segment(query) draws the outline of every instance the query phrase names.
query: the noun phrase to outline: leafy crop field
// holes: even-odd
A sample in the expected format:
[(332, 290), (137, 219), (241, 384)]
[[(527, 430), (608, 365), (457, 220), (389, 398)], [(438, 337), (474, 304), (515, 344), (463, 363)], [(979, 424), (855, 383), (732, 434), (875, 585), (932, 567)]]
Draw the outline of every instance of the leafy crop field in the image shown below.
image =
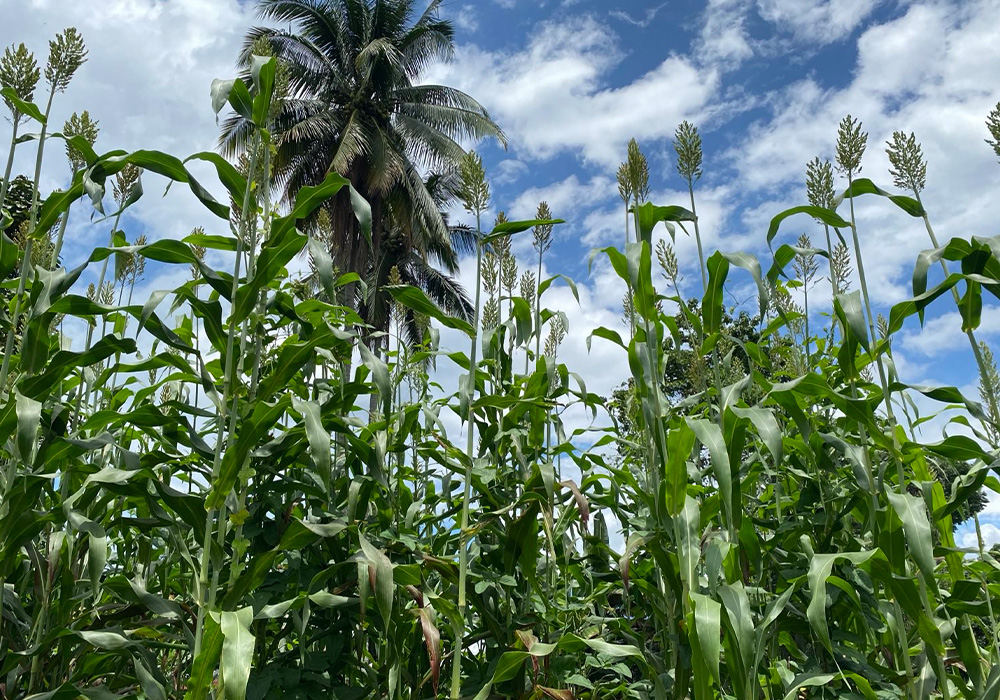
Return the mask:
[[(505, 136), (472, 96), (414, 80), (429, 60), (448, 56), (450, 25), (403, 2), (264, 0), (261, 12), (289, 29), (250, 29), (238, 77), (211, 85), (221, 150), (180, 157), (150, 150), (94, 152), (96, 125), (84, 111), (58, 131), (48, 115), (78, 70), (86, 70), (86, 47), (75, 29), (58, 34), (42, 67), (23, 45), (10, 47), (0, 61), (0, 81), (13, 130), (0, 198), (3, 358), (0, 383), (0, 699), (281, 698), (738, 698), (1000, 698), (1000, 564), (986, 548), (962, 549), (954, 539), (956, 523), (977, 521), (986, 489), (1000, 490), (994, 471), (1000, 446), (1000, 378), (990, 348), (976, 338), (985, 295), (1000, 297), (1000, 238), (938, 236), (922, 201), (927, 166), (915, 135), (897, 132), (887, 145), (891, 172), (861, 177), (868, 141), (862, 122), (847, 115), (836, 134), (836, 159), (807, 164), (808, 202), (775, 214), (762, 236), (768, 255), (702, 249), (697, 207), (703, 145), (694, 124), (678, 126), (673, 148), (689, 197), (661, 205), (648, 202), (650, 172), (637, 142), (630, 143), (618, 175), (624, 245), (593, 251), (592, 264), (610, 264), (627, 289), (621, 325), (595, 329), (588, 342), (616, 348), (626, 382), (611, 396), (598, 396), (559, 357), (569, 321), (546, 301), (554, 285), (577, 292), (572, 279), (541, 276), (554, 229), (563, 223), (542, 203), (534, 220), (485, 222), (492, 195), (484, 162), (459, 142)], [(893, 364), (893, 338), (933, 305), (957, 307), (982, 395), (904, 383)], [(928, 241), (913, 265), (911, 297), (876, 316), (864, 271), (877, 232), (859, 228), (856, 212), (882, 197)], [(122, 213), (143, 206), (148, 174), (162, 176), (204, 205), (205, 225), (184, 238), (125, 239)], [(74, 262), (61, 256), (70, 208), (94, 210), (91, 226), (107, 243)], [(697, 239), (702, 295), (682, 299), (672, 238)], [(918, 437), (917, 394), (952, 409), (950, 436), (930, 444)], [(147, 266), (180, 267), (188, 281), (143, 299), (133, 293)], [(65, 189), (39, 196), (41, 162), (64, 148), (73, 174)], [(513, 237), (531, 237), (539, 266), (520, 271), (511, 251)], [(752, 284), (757, 297), (743, 310), (725, 304), (726, 284)], [(15, 149), (35, 149), (34, 177), (11, 177)], [(452, 276), (467, 253), (476, 261), (476, 288), (464, 291)], [(986, 119), (987, 145), (1000, 153), (1000, 105)], [(610, 428), (571, 428), (563, 418), (573, 409)], [(459, 226), (440, 211), (459, 200), (474, 223)], [(457, 387), (436, 381), (445, 363), (462, 371)], [(461, 350), (441, 346), (441, 329), (463, 339)], [(833, 314), (809, 312), (818, 296), (832, 300)], [(213, 182), (196, 180), (191, 163), (211, 167)], [(447, 412), (462, 419), (461, 435), (444, 429)], [(99, 281), (86, 290), (78, 280), (96, 269)]]

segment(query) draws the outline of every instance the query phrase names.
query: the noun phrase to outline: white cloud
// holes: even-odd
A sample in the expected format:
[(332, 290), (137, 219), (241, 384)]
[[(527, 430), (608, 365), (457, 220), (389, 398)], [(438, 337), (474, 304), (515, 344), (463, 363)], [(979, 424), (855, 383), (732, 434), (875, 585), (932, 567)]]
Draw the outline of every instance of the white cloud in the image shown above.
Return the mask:
[(508, 158), (497, 163), (493, 170), (492, 182), (499, 185), (514, 183), (529, 173), (529, 167), (521, 161), (513, 158)]
[(471, 5), (464, 5), (453, 15), (453, 21), (458, 29), (471, 33), (476, 32), (479, 26), (475, 7)]
[(590, 207), (605, 202), (612, 197), (618, 197), (609, 177), (598, 175), (585, 182), (581, 182), (578, 176), (574, 174), (565, 179), (548, 185), (536, 186), (523, 190), (511, 204), (509, 214), (512, 218), (521, 219), (534, 218), (538, 204), (543, 200), (547, 202), (555, 217), (562, 218), (571, 216), (582, 206)]
[(545, 159), (565, 152), (602, 167), (617, 165), (626, 142), (632, 137), (649, 141), (668, 138), (682, 119), (698, 119), (716, 94), (719, 78), (715, 70), (697, 68), (689, 59), (675, 55), (666, 56), (657, 66), (624, 85), (610, 86), (607, 77), (624, 59), (617, 35), (593, 17), (578, 17), (538, 24), (526, 48), (510, 53), (485, 51), (474, 46), (461, 46), (453, 63), (435, 69), (427, 81), (450, 83), (477, 96), (508, 133), (513, 148), (528, 158)]
[(757, 5), (760, 16), (780, 29), (792, 32), (797, 39), (822, 44), (831, 43), (845, 37), (862, 23), (875, 9), (879, 3), (878, 0), (758, 0)]
[(668, 3), (664, 2), (656, 6), (645, 9), (645, 13), (638, 19), (634, 17), (629, 13), (621, 9), (609, 11), (609, 15), (635, 26), (642, 28), (648, 27), (655, 19), (658, 14)]
[[(990, 549), (993, 545), (1000, 543), (1000, 527), (990, 523), (982, 523), (981, 528), (984, 546), (986, 550)], [(974, 531), (964, 533), (961, 537), (960, 543), (963, 548), (978, 549), (978, 537)]]
[(710, 0), (706, 5), (702, 20), (702, 27), (695, 49), (701, 60), (709, 64), (722, 64), (728, 67), (734, 67), (754, 55), (746, 25), (747, 17), (750, 7), (747, 0)]
[[(922, 328), (916, 328), (903, 334), (902, 342), (906, 348), (930, 357), (936, 357), (958, 350), (971, 352), (967, 336), (959, 330), (961, 326), (961, 317), (957, 311), (949, 311), (927, 321)], [(1000, 333), (1000, 308), (988, 305), (983, 309), (981, 326), (975, 331), (978, 339), (987, 339)]]

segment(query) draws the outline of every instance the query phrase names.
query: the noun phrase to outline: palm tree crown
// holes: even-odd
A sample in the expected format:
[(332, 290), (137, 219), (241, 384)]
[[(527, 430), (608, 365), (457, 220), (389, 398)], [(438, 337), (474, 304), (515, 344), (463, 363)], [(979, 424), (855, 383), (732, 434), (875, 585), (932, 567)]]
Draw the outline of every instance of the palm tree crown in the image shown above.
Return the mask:
[[(443, 282), (444, 274), (431, 275), (430, 258), (450, 274), (457, 270), (458, 256), (438, 197), (425, 173), (450, 173), (464, 153), (459, 140), (493, 137), (505, 144), (503, 133), (477, 101), (457, 89), (417, 82), (428, 64), (452, 58), (454, 29), (449, 21), (438, 18), (439, 0), (434, 0), (417, 18), (413, 0), (258, 0), (259, 17), (288, 28), (256, 27), (249, 31), (239, 61), (247, 68), (254, 43), (265, 39), (287, 72), (287, 89), (275, 111), (272, 127), (276, 150), (273, 160), (274, 178), (290, 201), (302, 187), (320, 182), (330, 171), (345, 175), (373, 207), (372, 245), (362, 236), (345, 192), (329, 202), (333, 258), (342, 271), (354, 271), (380, 285), (385, 271), (403, 260), (419, 261), (425, 278)], [(231, 155), (242, 151), (248, 140), (251, 126), (234, 114), (224, 123), (220, 146)], [(461, 312), (467, 305), (455, 300), (448, 305)], [(380, 306), (360, 299), (359, 309)], [(447, 287), (462, 290), (450, 279)], [(379, 327), (381, 319), (365, 319)], [(381, 259), (391, 252), (392, 261)]]

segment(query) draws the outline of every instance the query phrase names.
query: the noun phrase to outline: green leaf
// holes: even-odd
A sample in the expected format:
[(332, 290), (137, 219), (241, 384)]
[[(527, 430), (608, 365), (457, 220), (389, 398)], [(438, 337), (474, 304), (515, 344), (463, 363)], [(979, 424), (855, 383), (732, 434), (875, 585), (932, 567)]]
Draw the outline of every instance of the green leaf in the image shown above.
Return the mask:
[(734, 475), (727, 445), (721, 429), (717, 424), (705, 419), (697, 419), (687, 418), (687, 423), (697, 436), (699, 440), (709, 451), (713, 473), (719, 485), (720, 496), (723, 503), (727, 518), (727, 522), (734, 523), (736, 514), (733, 509), (735, 492)]
[(937, 590), (937, 584), (934, 573), (934, 559), (931, 526), (924, 503), (923, 498), (907, 493), (896, 493), (886, 484), (885, 494), (893, 509), (902, 522), (909, 550), (932, 592)]
[(750, 273), (758, 289), (759, 311), (760, 318), (765, 318), (769, 302), (769, 297), (770, 293), (762, 275), (760, 263), (756, 256), (748, 253), (736, 252), (738, 253), (721, 253), (730, 263), (745, 270)]
[(775, 465), (780, 465), (783, 460), (783, 438), (780, 426), (772, 411), (768, 409), (757, 407), (743, 408), (734, 405), (728, 408), (737, 416), (750, 420), (762, 440), (773, 457)]
[(250, 58), (250, 70), (255, 92), (253, 100), (253, 121), (262, 128), (266, 128), (273, 94), (276, 70), (276, 58), (253, 55)]
[(16, 446), (19, 459), (25, 464), (29, 466), (33, 465), (35, 450), (38, 440), (38, 430), (41, 414), (42, 403), (23, 395), (15, 389), (15, 393), (17, 420), (17, 437)]
[(861, 296), (859, 291), (836, 295), (835, 302), (838, 306), (838, 314), (847, 329), (858, 343), (867, 351), (871, 349), (869, 341), (868, 328), (865, 319)]
[(359, 533), (359, 540), (363, 553), (375, 571), (375, 584), (376, 600), (379, 611), (385, 621), (391, 620), (394, 594), (393, 565), (383, 552), (376, 548), (365, 538), (363, 534)]
[(14, 107), (19, 112), (28, 116), (43, 126), (46, 124), (46, 120), (42, 112), (35, 104), (21, 99), (13, 88), (7, 87), (0, 90), (0, 95)]
[(421, 289), (410, 285), (390, 285), (383, 288), (397, 301), (416, 312), (431, 317), (446, 326), (463, 332), (470, 337), (475, 336), (475, 331), (470, 323), (462, 319), (448, 315), (432, 301), (426, 295)]
[(167, 700), (167, 694), (163, 685), (153, 674), (143, 661), (140, 655), (136, 655), (133, 660), (136, 676), (148, 700)]
[(637, 240), (646, 242), (652, 249), (652, 232), (658, 222), (672, 222), (695, 221), (696, 217), (691, 211), (679, 206), (658, 206), (648, 203), (630, 208), (634, 215), (637, 234)]
[(122, 632), (114, 630), (81, 630), (73, 632), (75, 635), (89, 644), (99, 649), (110, 651), (120, 651), (132, 649), (138, 647), (137, 643), (127, 638)]
[(989, 452), (985, 451), (980, 443), (965, 435), (951, 435), (938, 443), (925, 443), (920, 445), (921, 449), (940, 455), (949, 459), (958, 461), (979, 460), (989, 463), (993, 462), (994, 458)]
[[(963, 276), (957, 273), (953, 273), (930, 291), (923, 291), (912, 298), (895, 304), (890, 310), (889, 321), (889, 331), (890, 335), (895, 333), (902, 328), (903, 321), (910, 316), (917, 314), (922, 324), (925, 308), (940, 296), (954, 287), (958, 282), (962, 280)], [(915, 291), (918, 284), (915, 280), (914, 285)]]
[(674, 520), (675, 539), (676, 539), (681, 578), (689, 590), (694, 590), (698, 587), (697, 568), (701, 550), (700, 525), (700, 507), (698, 501), (688, 495), (681, 513)]
[(240, 79), (235, 79), (229, 87), (228, 97), (228, 101), (230, 105), (238, 115), (251, 122), (254, 122), (253, 105), (253, 100), (245, 83)]
[(858, 378), (857, 359), (859, 345), (870, 351), (868, 328), (865, 322), (860, 292), (855, 291), (835, 296), (834, 301), (834, 309), (844, 331), (844, 339), (839, 348), (837, 357), (842, 369), (852, 378)]
[(687, 422), (680, 422), (678, 426), (670, 429), (667, 436), (667, 458), (665, 480), (667, 501), (666, 505), (668, 514), (672, 516), (678, 515), (682, 510), (684, 506), (688, 481), (687, 461), (691, 456), (696, 434)]
[[(628, 657), (641, 659), (645, 656), (635, 645), (613, 644), (601, 639), (592, 638), (586, 639), (577, 638), (586, 646), (596, 653), (602, 654), (612, 658), (624, 658)], [(576, 635), (565, 635), (557, 646), (562, 646), (563, 640), (567, 640)]]
[[(234, 202), (244, 202), (247, 183), (246, 179), (234, 165), (217, 153), (211, 152), (200, 152), (187, 157), (182, 163), (187, 163), (192, 160), (199, 160), (208, 162), (215, 166), (217, 174), (229, 193)], [(202, 241), (198, 240), (199, 236), (195, 235), (189, 235), (183, 241), (190, 243), (197, 242), (202, 245), (206, 244)], [(209, 236), (202, 234), (206, 240), (215, 240), (223, 237)]]
[(373, 354), (364, 341), (357, 343), (363, 364), (370, 370), (377, 390), (384, 403), (388, 403), (392, 397), (392, 384), (387, 365), (381, 358)]
[(331, 444), (330, 433), (323, 428), (320, 406), (314, 401), (303, 401), (297, 398), (292, 398), (292, 407), (303, 416), (304, 423), (311, 456), (318, 476), (324, 480), (328, 494), (331, 487)]
[(834, 204), (836, 208), (845, 198), (851, 198), (866, 194), (875, 194), (887, 198), (909, 215), (915, 217), (922, 217), (925, 213), (924, 209), (916, 200), (906, 196), (894, 195), (876, 186), (870, 179), (865, 178), (853, 179), (850, 186), (842, 193), (836, 197)]
[(537, 226), (556, 225), (565, 223), (564, 219), (533, 219), (531, 220), (524, 220), (504, 222), (496, 225), (489, 234), (482, 237), (480, 241), (480, 245), (485, 245), (500, 237), (522, 232)]
[(834, 211), (820, 207), (806, 205), (791, 208), (784, 211), (773, 217), (769, 226), (766, 238), (768, 245), (770, 246), (779, 229), (782, 222), (789, 217), (799, 214), (807, 214), (832, 227), (837, 228), (850, 228), (850, 223), (837, 215)]
[(794, 700), (801, 695), (801, 689), (809, 687), (826, 686), (832, 681), (840, 677), (840, 673), (832, 673), (810, 672), (796, 676), (790, 684), (790, 688), (783, 700)]
[(749, 598), (741, 581), (731, 584), (727, 584), (719, 588), (718, 593), (724, 607), (725, 614), (722, 619), (725, 626), (727, 643), (726, 664), (730, 671), (730, 676), (737, 687), (744, 687), (753, 681), (750, 677), (755, 669), (754, 657), (755, 645), (755, 633)]
[(217, 115), (227, 103), (231, 92), (235, 83), (235, 79), (219, 79), (217, 78), (212, 80), (210, 91), (213, 112)]
[[(700, 593), (692, 592), (690, 596), (693, 604), (693, 647), (702, 662), (710, 673), (712, 678), (717, 684), (721, 683), (720, 664), (721, 606), (718, 602)], [(696, 675), (698, 671), (696, 666)]]
[(839, 560), (848, 561), (857, 566), (865, 562), (874, 555), (875, 551), (865, 552), (843, 552), (812, 555), (807, 576), (810, 590), (810, 601), (807, 608), (807, 617), (809, 622), (820, 641), (827, 650), (833, 653), (826, 617), (826, 582), (832, 572), (834, 564)]
[(219, 624), (223, 637), (220, 665), (220, 673), (224, 684), (226, 697), (236, 700), (246, 700), (246, 694), (255, 643), (255, 639), (249, 628), (253, 620), (253, 608), (245, 607), (235, 611), (221, 611)]
[(709, 275), (708, 285), (703, 298), (702, 312), (705, 335), (710, 335), (720, 331), (724, 314), (724, 284), (728, 275), (729, 267), (729, 260), (719, 252), (715, 252), (708, 260), (706, 264), (708, 269)]
[(865, 465), (865, 457), (863, 448), (858, 445), (847, 442), (837, 435), (819, 432), (822, 439), (840, 452), (850, 463), (855, 480), (859, 488), (868, 493), (871, 489), (871, 475)]
[(540, 298), (555, 280), (559, 279), (563, 280), (569, 287), (574, 297), (578, 303), (580, 302), (579, 295), (576, 283), (570, 278), (561, 274), (557, 274), (541, 282), (538, 286), (538, 297)]
[(308, 247), (309, 253), (319, 278), (321, 289), (325, 292), (327, 300), (332, 302), (337, 299), (333, 275), (334, 274), (332, 257), (326, 245), (314, 237), (310, 235), (308, 241)]
[(528, 657), (529, 653), (525, 651), (507, 651), (501, 655), (494, 672), (492, 681), (494, 684), (506, 681), (511, 679), (516, 675), (523, 663)]

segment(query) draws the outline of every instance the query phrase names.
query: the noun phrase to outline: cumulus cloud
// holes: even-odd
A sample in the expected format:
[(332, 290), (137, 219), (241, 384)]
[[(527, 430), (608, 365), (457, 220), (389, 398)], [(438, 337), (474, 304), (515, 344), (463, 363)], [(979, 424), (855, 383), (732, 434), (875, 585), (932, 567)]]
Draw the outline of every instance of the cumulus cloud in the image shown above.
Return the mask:
[(626, 142), (632, 137), (651, 141), (668, 138), (681, 119), (698, 119), (716, 94), (719, 79), (714, 69), (699, 69), (689, 58), (669, 54), (656, 66), (622, 85), (611, 85), (609, 76), (625, 59), (619, 38), (607, 25), (590, 16), (576, 16), (557, 22), (543, 22), (535, 28), (526, 47), (513, 52), (489, 52), (472, 45), (460, 47), (454, 62), (436, 69), (427, 81), (452, 84), (476, 95), (505, 129), (516, 152), (532, 159), (547, 159), (567, 151), (587, 163), (605, 167), (617, 165)]
[[(994, 545), (1000, 544), (1000, 528), (991, 523), (985, 523), (981, 525), (984, 548), (988, 550)], [(978, 549), (978, 537), (974, 530), (961, 535), (960, 543), (962, 547), (972, 549)]]
[(878, 7), (878, 0), (758, 0), (757, 5), (760, 16), (783, 31), (790, 31), (797, 39), (824, 44), (833, 42), (845, 37), (860, 25)]
[(701, 60), (709, 64), (721, 64), (727, 67), (734, 68), (754, 54), (746, 24), (752, 6), (745, 0), (709, 0), (703, 13), (701, 30), (695, 46), (696, 53)]
[[(965, 333), (955, 331), (961, 327), (961, 317), (957, 311), (949, 311), (927, 321), (922, 327), (909, 330), (903, 337), (903, 342), (906, 348), (930, 357), (936, 357), (957, 350), (964, 350), (970, 347)], [(1000, 308), (988, 305), (983, 309), (981, 325), (976, 330), (977, 337), (988, 340), (1000, 333)]]
[(457, 28), (466, 32), (473, 33), (477, 31), (479, 25), (475, 7), (472, 5), (463, 5), (455, 12), (452, 18)]
[(594, 205), (618, 196), (610, 178), (602, 175), (596, 175), (584, 183), (575, 174), (563, 180), (546, 185), (534, 186), (523, 190), (511, 204), (509, 214), (515, 218), (526, 219), (534, 217), (538, 203), (544, 200), (548, 203), (555, 216), (560, 217), (568, 215), (582, 205)]
[(492, 181), (496, 184), (501, 185), (514, 183), (529, 173), (529, 168), (525, 163), (516, 159), (510, 158), (501, 161), (494, 166)]

